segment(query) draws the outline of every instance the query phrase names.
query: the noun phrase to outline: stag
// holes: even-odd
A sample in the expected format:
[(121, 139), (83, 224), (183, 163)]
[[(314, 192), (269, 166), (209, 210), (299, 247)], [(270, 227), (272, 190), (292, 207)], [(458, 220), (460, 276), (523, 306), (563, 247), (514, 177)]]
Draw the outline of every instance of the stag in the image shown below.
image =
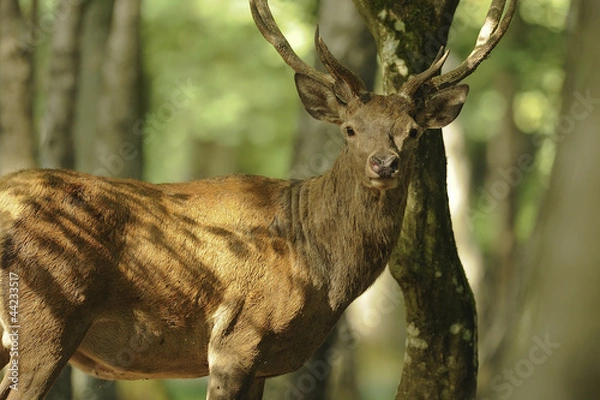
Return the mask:
[(456, 118), (466, 100), (468, 86), (460, 83), (492, 50), (507, 29), (516, 5), (513, 0), (504, 14), (504, 1), (494, 0), (482, 32), (487, 32), (466, 61), (453, 72), (437, 75), (449, 54), (443, 50), (427, 70), (411, 78), (397, 94), (384, 96), (368, 92), (360, 79), (335, 59), (316, 31), (316, 51), (328, 73), (319, 72), (298, 58), (277, 26), (265, 0), (249, 0), (256, 26), (295, 72), (295, 83), (302, 103), (311, 117), (338, 125), (346, 142), (330, 171), (308, 180), (280, 180), (257, 176), (237, 175), (183, 183), (157, 185), (131, 180), (105, 178), (64, 170), (26, 170), (0, 178), (0, 321), (3, 331), (0, 361), (8, 367), (0, 388), (0, 399), (42, 400), (67, 362), (89, 374), (111, 380), (209, 377), (208, 399), (261, 399), (265, 379), (298, 369), (322, 343), (346, 307), (381, 275), (400, 232), (415, 148), (424, 130), (443, 127)]

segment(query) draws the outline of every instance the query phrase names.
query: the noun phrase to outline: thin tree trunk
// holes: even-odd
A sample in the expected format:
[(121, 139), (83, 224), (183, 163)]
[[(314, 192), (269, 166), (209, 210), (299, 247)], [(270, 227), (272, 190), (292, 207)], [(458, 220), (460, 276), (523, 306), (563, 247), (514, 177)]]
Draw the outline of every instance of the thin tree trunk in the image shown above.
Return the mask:
[(33, 73), (33, 61), (32, 57), (34, 46), (31, 40), (31, 33), (25, 25), (19, 6), (18, 0), (0, 0), (0, 175), (14, 171), (35, 166), (33, 147), (32, 85)]
[(140, 51), (140, 10), (141, 0), (115, 0), (111, 29), (109, 34), (103, 68), (103, 87), (98, 106), (98, 127), (96, 139), (97, 159), (96, 174), (134, 178), (141, 178), (143, 161), (142, 150), (142, 133), (138, 122), (142, 117), (143, 102)]
[[(401, 287), (405, 302), (407, 325), (407, 345), (403, 372), (396, 399), (471, 399), (475, 397), (477, 366), (477, 338), (475, 302), (457, 253), (450, 217), (446, 187), (446, 160), (441, 130), (429, 132), (423, 136), (417, 150), (416, 163), (411, 182), (401, 237), (390, 262), (390, 271)], [(365, 0), (354, 0), (377, 41), (384, 74), (384, 91), (388, 94), (396, 92), (409, 75), (426, 69), (441, 46), (445, 45), (453, 16), (458, 0), (450, 0), (369, 2)]]
[[(496, 236), (493, 240), (484, 279), (478, 293), (479, 325), (481, 340), (479, 345), (480, 361), (480, 395), (488, 393), (490, 381), (494, 373), (502, 369), (501, 365), (502, 355), (510, 344), (509, 331), (516, 321), (516, 307), (515, 300), (521, 287), (523, 269), (519, 268), (517, 260), (521, 245), (518, 240), (516, 229), (520, 184), (527, 169), (533, 167), (534, 156), (526, 146), (526, 137), (515, 125), (512, 108), (508, 106), (498, 133), (488, 145), (488, 169), (485, 192), (493, 201), (493, 209), (487, 217), (496, 221), (495, 228)], [(505, 74), (499, 77), (498, 92), (502, 94), (508, 104), (512, 104), (517, 90), (517, 83), (513, 75)]]
[(96, 151), (95, 141), (97, 126), (99, 97), (102, 90), (102, 68), (111, 22), (111, 18), (114, 2), (113, 0), (87, 0), (87, 4), (83, 15), (82, 30), (80, 42), (81, 64), (78, 80), (78, 94), (73, 127), (73, 136), (75, 151), (75, 170), (92, 173), (99, 168)]
[(61, 0), (56, 7), (57, 20), (52, 38), (49, 84), (46, 107), (46, 113), (42, 120), (40, 132), (38, 156), (40, 166), (52, 168), (67, 168), (72, 169), (74, 165), (74, 150), (72, 133), (78, 80), (80, 52), (81, 23), (84, 5), (83, 1)]
[[(487, 146), (487, 164), (485, 196), (490, 208), (485, 210), (486, 218), (496, 221), (495, 228), (495, 236), (490, 247), (491, 251), (482, 285), (476, 292), (479, 315), (479, 330), (481, 338), (479, 346), (480, 362), (479, 379), (481, 383), (479, 392), (480, 396), (490, 395), (490, 381), (494, 374), (502, 370), (502, 355), (510, 345), (509, 331), (516, 321), (516, 299), (521, 286), (523, 270), (518, 264), (518, 255), (521, 249), (516, 230), (519, 198), (522, 188), (523, 178), (534, 165), (535, 149), (531, 144), (527, 145), (526, 135), (518, 129), (514, 120), (512, 107), (508, 106), (498, 125), (498, 130)], [(496, 91), (501, 94), (507, 104), (512, 104), (522, 85), (511, 66), (506, 66), (497, 73)], [(524, 51), (522, 39), (527, 33), (527, 26), (517, 12), (511, 23), (511, 27), (503, 39), (503, 44), (516, 51)]]

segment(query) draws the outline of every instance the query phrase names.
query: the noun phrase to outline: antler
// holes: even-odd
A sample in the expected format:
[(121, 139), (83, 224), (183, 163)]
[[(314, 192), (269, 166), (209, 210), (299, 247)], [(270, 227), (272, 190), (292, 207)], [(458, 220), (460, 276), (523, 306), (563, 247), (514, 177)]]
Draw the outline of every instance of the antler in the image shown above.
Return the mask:
[(434, 61), (428, 69), (414, 76), (405, 83), (402, 86), (398, 94), (401, 96), (411, 99), (419, 88), (423, 85), (423, 83), (429, 80), (441, 69), (449, 54), (449, 50), (444, 50), (443, 46), (439, 51)]
[(295, 72), (309, 76), (324, 84), (331, 87), (335, 86), (342, 81), (348, 84), (354, 93), (359, 94), (365, 90), (364, 83), (357, 76), (344, 66), (332, 55), (319, 35), (318, 27), (315, 34), (315, 44), (319, 58), (327, 70), (331, 75), (322, 73), (304, 62), (294, 51), (280, 30), (269, 8), (267, 0), (250, 0), (250, 6), (252, 15), (256, 25), (267, 41), (272, 45), (282, 58)]
[[(427, 70), (416, 75), (404, 84), (398, 93), (403, 97), (412, 98), (424, 83), (436, 90), (442, 89), (456, 84), (472, 73), (491, 52), (503, 37), (509, 26), (516, 10), (517, 0), (511, 0), (506, 11), (506, 0), (493, 0), (479, 34), (475, 47), (469, 56), (455, 69), (439, 76), (435, 76), (441, 69), (448, 56), (448, 51), (441, 48), (435, 60)], [(318, 27), (315, 34), (315, 44), (319, 58), (329, 73), (325, 74), (305, 63), (294, 51), (278, 27), (269, 8), (267, 0), (250, 0), (251, 11), (256, 25), (267, 41), (272, 44), (285, 62), (297, 73), (307, 75), (328, 86), (339, 87), (341, 82), (346, 83), (353, 93), (359, 94), (365, 91), (365, 86), (361, 79), (339, 62), (330, 52), (320, 36)]]
[(487, 13), (485, 21), (480, 31), (475, 47), (469, 56), (458, 67), (453, 70), (438, 76), (431, 78), (430, 83), (434, 88), (439, 89), (454, 85), (470, 75), (491, 52), (503, 37), (507, 30), (514, 15), (517, 4), (517, 0), (511, 0), (505, 13), (504, 14), (506, 0), (493, 0)]
[(332, 76), (338, 81), (342, 80), (347, 83), (355, 94), (360, 94), (366, 90), (364, 82), (350, 70), (339, 62), (331, 53), (319, 34), (319, 28), (317, 27), (315, 34), (315, 44), (317, 51), (317, 53), (322, 63)]

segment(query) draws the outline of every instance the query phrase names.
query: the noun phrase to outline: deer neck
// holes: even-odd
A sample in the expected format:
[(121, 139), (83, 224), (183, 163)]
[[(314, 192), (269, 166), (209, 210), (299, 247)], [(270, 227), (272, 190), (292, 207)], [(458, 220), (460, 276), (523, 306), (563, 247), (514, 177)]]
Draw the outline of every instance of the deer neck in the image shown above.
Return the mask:
[(406, 201), (409, 177), (403, 178), (396, 189), (381, 191), (366, 186), (348, 171), (349, 162), (343, 150), (330, 171), (321, 176), (304, 181), (299, 186), (297, 209), (304, 242), (304, 253), (316, 282), (327, 289), (329, 303), (332, 310), (342, 310), (367, 289), (383, 271), (399, 235)]

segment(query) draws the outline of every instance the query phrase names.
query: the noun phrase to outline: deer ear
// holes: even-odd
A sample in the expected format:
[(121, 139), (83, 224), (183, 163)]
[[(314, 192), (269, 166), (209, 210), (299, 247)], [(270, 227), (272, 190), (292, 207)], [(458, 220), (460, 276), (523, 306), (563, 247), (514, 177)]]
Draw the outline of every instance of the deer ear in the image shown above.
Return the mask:
[(446, 126), (456, 119), (460, 112), (466, 100), (469, 89), (468, 85), (464, 84), (460, 84), (439, 91), (426, 100), (424, 108), (417, 114), (415, 119), (418, 124), (425, 128), (430, 129), (441, 128)]
[(313, 118), (339, 125), (343, 122), (341, 115), (342, 110), (345, 108), (344, 102), (340, 101), (334, 90), (321, 82), (307, 75), (295, 73), (295, 83), (301, 100), (306, 110)]

